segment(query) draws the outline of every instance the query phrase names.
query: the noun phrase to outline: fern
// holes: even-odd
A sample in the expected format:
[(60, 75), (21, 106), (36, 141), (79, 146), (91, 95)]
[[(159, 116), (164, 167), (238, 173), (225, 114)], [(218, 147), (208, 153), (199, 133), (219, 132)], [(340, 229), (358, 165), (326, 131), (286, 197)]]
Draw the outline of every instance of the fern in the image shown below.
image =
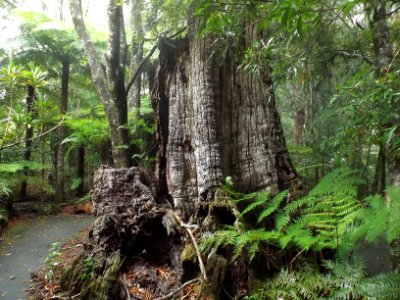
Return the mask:
[(3, 178), (0, 178), (0, 199), (5, 196), (9, 196), (12, 191), (10, 185), (8, 181)]
[(346, 234), (343, 238), (343, 242), (345, 243), (347, 250), (352, 250), (359, 241), (363, 238), (366, 242), (373, 243), (377, 242), (379, 238), (384, 237), (387, 243), (390, 244), (400, 237), (400, 224), (397, 217), (400, 215), (400, 188), (389, 187), (386, 193), (386, 198), (379, 195), (370, 196), (365, 199), (367, 206), (357, 217), (357, 226), (353, 226)]
[(387, 300), (400, 299), (400, 274), (395, 273), (381, 274), (371, 277), (366, 277), (364, 271), (364, 266), (362, 262), (356, 262), (352, 264), (328, 261), (324, 263), (328, 272), (322, 275), (317, 269), (311, 268), (307, 265), (303, 266), (302, 271), (290, 272), (287, 270), (283, 270), (273, 278), (264, 283), (262, 287), (255, 291), (248, 299), (275, 299), (282, 298), (286, 300), (303, 299), (331, 299), (340, 300), (347, 299), (351, 300), (372, 299), (385, 299)]
[(259, 223), (269, 216), (273, 213), (277, 211), (281, 203), (287, 198), (288, 192), (287, 190), (284, 191), (275, 196), (269, 204), (268, 207), (263, 210), (259, 216), (257, 221)]
[[(251, 202), (240, 214), (245, 215), (258, 208), (263, 208), (257, 219), (258, 224), (275, 213), (275, 230), (267, 230), (263, 227), (240, 232), (233, 227), (210, 234), (201, 242), (202, 251), (206, 252), (222, 247), (233, 246), (232, 260), (238, 258), (240, 254), (246, 251), (248, 260), (252, 261), (259, 250), (260, 245), (272, 243), (278, 245), (283, 249), (293, 246), (305, 250), (313, 249), (317, 251), (328, 248), (337, 250), (342, 237), (354, 223), (361, 211), (361, 205), (355, 197), (357, 192), (357, 186), (361, 181), (356, 177), (356, 172), (349, 169), (339, 169), (325, 176), (315, 188), (306, 196), (287, 205), (281, 210), (281, 203), (287, 198), (287, 191), (283, 191), (271, 199), (267, 192), (253, 193), (239, 196), (235, 203)], [(239, 195), (235, 193), (230, 195)], [(297, 217), (292, 217), (297, 214)]]
[[(247, 230), (240, 232), (234, 226), (229, 226), (224, 230), (220, 230), (206, 235), (203, 239), (200, 246), (201, 251), (204, 253), (212, 251), (221, 247), (231, 246), (233, 247), (231, 260), (234, 261), (245, 251), (247, 258), (250, 263), (254, 258), (259, 250), (261, 244), (265, 245), (270, 243), (279, 244), (279, 240), (282, 234), (278, 231), (268, 231), (262, 228)], [(258, 223), (262, 222), (262, 221), (278, 210), (280, 205), (287, 196), (288, 192), (284, 191), (271, 198), (268, 192), (262, 192), (246, 194), (240, 194), (231, 190), (226, 185), (222, 186), (223, 190), (233, 197), (237, 197), (237, 199), (233, 200), (234, 203), (251, 202), (241, 213), (242, 216), (247, 214), (259, 207), (265, 208), (261, 212), (258, 218)]]
[[(281, 242), (282, 247), (286, 247), (293, 244), (298, 246), (302, 249), (306, 250), (313, 248), (318, 251), (325, 248), (336, 249), (339, 247), (341, 236), (345, 234), (355, 221), (361, 212), (362, 208), (360, 202), (356, 199), (357, 191), (357, 185), (361, 182), (356, 175), (356, 172), (346, 168), (347, 169), (338, 169), (327, 175), (304, 197), (289, 204), (285, 207), (282, 214), (277, 217), (277, 228), (286, 231), (286, 236)], [(291, 216), (296, 214), (300, 215), (291, 220)]]
[(241, 214), (243, 215), (247, 214), (252, 211), (256, 208), (262, 206), (266, 204), (270, 197), (268, 192), (261, 192), (259, 193), (253, 193), (243, 196), (237, 200), (236, 199), (236, 203), (242, 202), (243, 201), (252, 200), (252, 203), (251, 203), (243, 210)]
[(261, 229), (248, 230), (243, 233), (237, 231), (235, 227), (228, 226), (226, 230), (219, 230), (214, 233), (205, 235), (200, 245), (200, 251), (203, 253), (208, 253), (221, 247), (233, 246), (231, 261), (235, 261), (245, 250), (248, 261), (251, 262), (255, 258), (261, 243), (267, 244), (279, 242), (280, 233), (276, 231), (268, 231)]

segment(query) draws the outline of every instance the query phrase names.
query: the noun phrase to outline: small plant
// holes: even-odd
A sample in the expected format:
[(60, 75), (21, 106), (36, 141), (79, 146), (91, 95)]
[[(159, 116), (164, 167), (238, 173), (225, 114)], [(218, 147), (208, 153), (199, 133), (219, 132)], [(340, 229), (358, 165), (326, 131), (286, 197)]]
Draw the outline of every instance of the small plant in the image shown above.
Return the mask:
[(83, 264), (82, 274), (80, 275), (80, 279), (84, 280), (88, 280), (92, 278), (92, 276), (94, 265), (94, 260), (91, 258), (89, 257), (84, 259)]
[(308, 265), (304, 265), (300, 271), (290, 272), (284, 269), (273, 278), (269, 279), (251, 295), (245, 299), (252, 300), (273, 300), (277, 299), (294, 300), (302, 300), (333, 299), (337, 300), (346, 299), (352, 300), (373, 299), (399, 299), (400, 295), (400, 277), (398, 273), (380, 274), (370, 277), (365, 277), (364, 267), (361, 262), (349, 263), (326, 261), (324, 265), (328, 272), (320, 274), (319, 270)]
[(51, 282), (55, 280), (56, 276), (55, 277), (56, 273), (60, 268), (61, 258), (61, 246), (59, 242), (55, 242), (51, 244), (51, 247), (47, 256), (44, 263), (44, 271), (45, 279)]

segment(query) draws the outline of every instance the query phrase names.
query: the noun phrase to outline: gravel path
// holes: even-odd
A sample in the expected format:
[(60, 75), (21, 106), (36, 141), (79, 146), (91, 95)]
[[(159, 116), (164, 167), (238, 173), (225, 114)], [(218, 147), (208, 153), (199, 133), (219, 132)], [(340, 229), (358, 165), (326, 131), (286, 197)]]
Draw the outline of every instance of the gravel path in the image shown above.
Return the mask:
[(23, 300), (28, 298), (24, 291), (30, 278), (30, 272), (37, 270), (46, 257), (53, 242), (62, 242), (80, 230), (88, 226), (93, 222), (93, 218), (86, 216), (53, 216), (49, 217), (39, 217), (22, 221), (10, 229), (0, 243), (0, 300)]

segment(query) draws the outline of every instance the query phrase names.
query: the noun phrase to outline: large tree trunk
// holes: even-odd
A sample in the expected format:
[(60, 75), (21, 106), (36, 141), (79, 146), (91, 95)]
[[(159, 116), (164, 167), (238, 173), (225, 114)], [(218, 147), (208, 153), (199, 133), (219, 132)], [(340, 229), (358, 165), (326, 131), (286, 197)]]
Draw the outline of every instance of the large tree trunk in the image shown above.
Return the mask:
[[(188, 38), (176, 40), (164, 39), (160, 41), (160, 55), (154, 87), (153, 102), (157, 118), (157, 137), (159, 145), (155, 180), (149, 180), (139, 168), (123, 169), (101, 169), (96, 172), (93, 197), (96, 220), (86, 243), (86, 254), (97, 262), (95, 285), (85, 287), (89, 281), (83, 282), (80, 290), (91, 293), (97, 286), (110, 286), (117, 276), (106, 276), (107, 257), (116, 257), (116, 264), (123, 276), (132, 269), (136, 285), (154, 291), (152, 295), (155, 299), (174, 289), (186, 280), (194, 278), (198, 273), (197, 265), (183, 260), (183, 248), (191, 242), (195, 245), (192, 228), (199, 228), (196, 234), (217, 229), (218, 225), (231, 224), (238, 218), (237, 209), (228, 200), (221, 207), (216, 204), (224, 195), (220, 185), (227, 176), (231, 176), (236, 190), (244, 192), (266, 190), (275, 195), (279, 190), (289, 188), (292, 196), (301, 189), (300, 181), (290, 162), (276, 106), (270, 73), (270, 69), (266, 67), (256, 74), (250, 74), (238, 67), (242, 61), (243, 51), (255, 40), (263, 37), (257, 32), (257, 24), (245, 24), (245, 35), (231, 51), (235, 59), (226, 56), (222, 59), (210, 61), (211, 54), (217, 50), (213, 37), (195, 38), (198, 22), (194, 19), (189, 30), (192, 34)], [(240, 256), (233, 265), (228, 263), (229, 248), (226, 253), (215, 253), (204, 258), (205, 268), (198, 259), (203, 280), (207, 276), (207, 293), (218, 300), (220, 294), (240, 295), (243, 291), (249, 291), (250, 268), (244, 256)], [(78, 287), (77, 277), (82, 269), (84, 258), (79, 258), (65, 275), (64, 288)], [(107, 290), (106, 299), (124, 299), (123, 289), (118, 285), (119, 292)], [(162, 262), (164, 273), (172, 274), (169, 286), (155, 271), (160, 268)], [(102, 299), (88, 296), (81, 294), (86, 299)], [(121, 264), (121, 257), (125, 258)]]
[[(289, 188), (292, 195), (301, 189), (300, 181), (290, 162), (276, 106), (269, 66), (267, 66), (257, 74), (249, 74), (240, 67), (243, 52), (252, 42), (261, 37), (257, 30), (257, 24), (246, 24), (246, 33), (235, 49), (231, 49), (236, 59), (232, 59), (227, 55), (224, 59), (210, 60), (211, 53), (219, 50), (214, 48), (215, 42), (211, 37), (197, 39), (194, 35), (182, 40), (162, 40), (160, 46), (160, 55), (154, 90), (153, 102), (157, 118), (157, 137), (159, 144), (157, 158), (156, 177), (159, 197), (171, 199), (174, 210), (178, 212), (184, 220), (201, 223), (203, 230), (214, 230), (218, 225), (235, 218), (231, 211), (207, 209), (216, 198), (215, 194), (226, 177), (230, 176), (233, 180), (235, 189), (242, 192), (266, 190), (275, 195), (280, 190)], [(220, 270), (219, 280), (232, 282), (228, 290), (235, 295), (242, 290), (248, 290), (248, 267), (243, 259), (239, 259), (235, 265)], [(197, 27), (194, 22), (191, 32), (197, 32)], [(220, 262), (225, 258), (219, 257)]]
[(106, 58), (106, 71), (105, 73), (86, 28), (83, 17), (81, 4), (81, 0), (70, 0), (70, 8), (74, 24), (77, 32), (84, 46), (88, 59), (93, 83), (104, 107), (108, 121), (111, 133), (113, 160), (116, 167), (128, 166), (132, 165), (132, 148), (128, 147), (129, 143), (129, 133), (127, 127), (127, 100), (125, 92), (124, 72), (126, 51), (126, 45), (123, 24), (123, 18), (122, 5), (116, 0), (110, 0), (108, 8), (109, 26), (109, 31), (108, 48)]
[(290, 162), (278, 114), (276, 110), (274, 94), (268, 66), (258, 74), (250, 74), (237, 67), (241, 62), (241, 53), (258, 37), (256, 25), (247, 25), (247, 33), (236, 50), (237, 60), (226, 58), (222, 61), (210, 61), (213, 40), (209, 38), (195, 39), (193, 35), (188, 39), (175, 41), (165, 40), (161, 43), (159, 63), (153, 101), (157, 117), (157, 129), (159, 148), (156, 174), (160, 195), (172, 197), (175, 208), (181, 209), (185, 217), (191, 216), (201, 201), (212, 199), (213, 190), (228, 176), (232, 177), (236, 189), (245, 192), (260, 190), (268, 190), (273, 194), (281, 189), (293, 187), (298, 178)]

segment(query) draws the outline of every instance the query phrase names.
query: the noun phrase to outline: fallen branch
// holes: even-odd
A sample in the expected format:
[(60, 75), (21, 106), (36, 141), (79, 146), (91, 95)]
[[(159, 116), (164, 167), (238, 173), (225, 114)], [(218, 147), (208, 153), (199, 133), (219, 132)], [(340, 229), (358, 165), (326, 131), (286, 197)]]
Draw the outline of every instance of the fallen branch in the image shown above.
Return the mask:
[(196, 278), (189, 281), (188, 281), (179, 287), (179, 288), (172, 292), (164, 296), (154, 299), (155, 300), (165, 300), (170, 298), (182, 290), (186, 287), (191, 284), (199, 281), (202, 282), (203, 280), (199, 278)]
[(125, 283), (124, 279), (120, 276), (120, 278), (119, 278), (124, 288), (127, 295), (127, 300), (131, 300), (130, 293), (128, 288)]

